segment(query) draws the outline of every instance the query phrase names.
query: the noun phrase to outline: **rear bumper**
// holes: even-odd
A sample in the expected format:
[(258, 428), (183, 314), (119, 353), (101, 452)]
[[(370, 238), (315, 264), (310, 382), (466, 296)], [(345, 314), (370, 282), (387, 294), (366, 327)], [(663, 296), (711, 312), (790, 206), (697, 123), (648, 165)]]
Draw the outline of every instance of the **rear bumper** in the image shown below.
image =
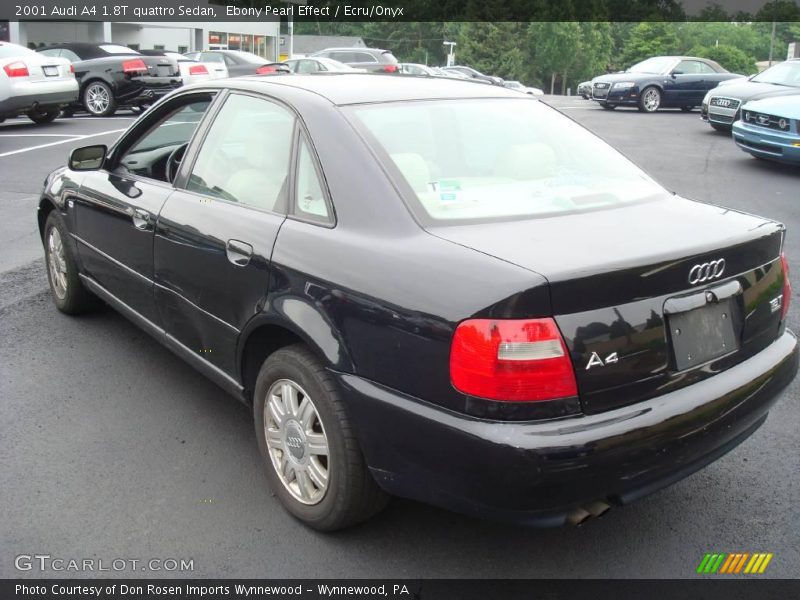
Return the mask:
[(182, 85), (182, 81), (180, 77), (159, 77), (143, 76), (132, 79), (124, 86), (120, 86), (118, 90), (116, 99), (118, 103), (125, 105), (137, 105), (146, 103), (151, 104)]
[(753, 155), (782, 162), (796, 164), (800, 163), (800, 134), (786, 133), (746, 124), (738, 120), (733, 126), (733, 138), (737, 145), (743, 150)]
[(352, 375), (339, 374), (366, 459), (377, 482), (388, 492), (473, 515), (545, 526), (562, 525), (573, 508), (598, 500), (623, 505), (691, 474), (729, 451), (759, 427), (781, 391), (794, 377), (798, 368), (798, 347), (795, 335), (788, 331), (762, 352), (720, 374), (683, 389), (647, 401), (598, 414), (541, 422), (494, 422), (467, 417), (403, 395)]
[(36, 108), (42, 109), (63, 107), (76, 101), (78, 96), (78, 89), (77, 82), (61, 82), (57, 85), (47, 85), (38, 83), (27, 86), (23, 93), (17, 93), (18, 89), (14, 89), (14, 95), (0, 102), (0, 116), (14, 116)]

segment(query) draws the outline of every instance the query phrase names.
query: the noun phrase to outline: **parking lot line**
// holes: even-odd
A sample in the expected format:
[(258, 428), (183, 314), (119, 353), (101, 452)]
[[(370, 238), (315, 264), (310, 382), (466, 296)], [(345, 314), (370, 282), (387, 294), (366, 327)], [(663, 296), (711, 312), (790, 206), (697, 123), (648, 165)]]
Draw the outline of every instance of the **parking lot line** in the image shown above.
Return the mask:
[(0, 158), (39, 149), (88, 138), (101, 136), (124, 132), (126, 128), (120, 129), (106, 131), (92, 134), (76, 136), (61, 140), (26, 148), (11, 151), (3, 153), (0, 153)]
[(57, 134), (29, 133), (20, 133), (18, 134), (0, 134), (0, 137), (68, 137), (79, 138), (81, 134)]

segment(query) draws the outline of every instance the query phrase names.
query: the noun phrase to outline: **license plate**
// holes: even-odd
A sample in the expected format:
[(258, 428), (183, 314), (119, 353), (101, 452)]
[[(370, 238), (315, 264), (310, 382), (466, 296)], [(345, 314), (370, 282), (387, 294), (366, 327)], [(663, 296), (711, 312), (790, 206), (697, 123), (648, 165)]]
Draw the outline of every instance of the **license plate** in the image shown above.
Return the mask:
[(59, 76), (59, 71), (57, 66), (43, 66), (43, 72), (45, 76), (50, 77), (55, 77)]
[(170, 66), (158, 65), (157, 68), (157, 73), (159, 77), (167, 77), (171, 75), (172, 68)]
[(699, 365), (738, 350), (737, 324), (739, 320), (732, 299), (728, 299), (718, 303), (711, 303), (696, 309), (667, 316), (671, 342), (676, 369), (680, 371)]

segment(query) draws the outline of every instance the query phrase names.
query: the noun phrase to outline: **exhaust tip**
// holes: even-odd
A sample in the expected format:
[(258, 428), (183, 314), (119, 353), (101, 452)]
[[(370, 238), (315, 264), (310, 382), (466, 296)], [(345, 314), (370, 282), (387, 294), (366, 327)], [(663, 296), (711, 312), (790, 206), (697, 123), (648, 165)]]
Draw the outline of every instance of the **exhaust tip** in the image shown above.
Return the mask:
[(602, 500), (598, 500), (574, 509), (567, 515), (565, 522), (570, 525), (577, 526), (582, 524), (588, 520), (594, 518), (598, 518), (608, 512), (612, 506), (608, 503)]
[(575, 509), (568, 514), (566, 519), (566, 523), (573, 526), (578, 526), (584, 522), (592, 516), (589, 512), (580, 507)]

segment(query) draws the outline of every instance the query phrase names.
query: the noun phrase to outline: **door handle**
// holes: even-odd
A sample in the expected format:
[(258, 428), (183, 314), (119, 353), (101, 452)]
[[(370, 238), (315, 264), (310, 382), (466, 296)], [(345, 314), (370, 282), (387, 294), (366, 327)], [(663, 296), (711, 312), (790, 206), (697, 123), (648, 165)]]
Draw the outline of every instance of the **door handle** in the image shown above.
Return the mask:
[(231, 263), (237, 266), (245, 266), (249, 263), (253, 253), (253, 248), (250, 244), (237, 240), (232, 239), (227, 241), (226, 246), (226, 256)]
[(150, 227), (152, 215), (148, 211), (138, 208), (132, 209), (132, 220), (135, 227), (140, 230), (148, 230)]

